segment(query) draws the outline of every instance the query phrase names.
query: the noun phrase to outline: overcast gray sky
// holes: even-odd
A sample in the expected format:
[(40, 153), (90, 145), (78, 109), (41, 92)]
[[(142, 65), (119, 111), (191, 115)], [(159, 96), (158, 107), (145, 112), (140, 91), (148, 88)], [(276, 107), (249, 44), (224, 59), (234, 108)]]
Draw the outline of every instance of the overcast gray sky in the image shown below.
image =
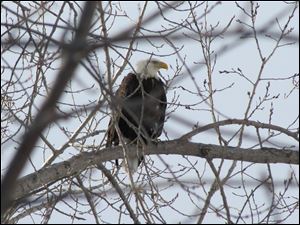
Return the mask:
[[(171, 114), (164, 127), (166, 133), (161, 136), (160, 140), (175, 139), (192, 130), (192, 125), (205, 125), (213, 122), (208, 105), (204, 103), (198, 104), (201, 98), (189, 92), (197, 92), (197, 87), (193, 82), (185, 67), (196, 68), (191, 74), (195, 79), (196, 84), (202, 88), (207, 78), (207, 72), (203, 62), (203, 56), (200, 44), (196, 41), (184, 39), (173, 41), (174, 45), (181, 50), (176, 54), (171, 54), (175, 51), (164, 40), (154, 40), (152, 44), (139, 42), (129, 61), (134, 66), (137, 61), (149, 57), (145, 52), (154, 53), (155, 57), (170, 64), (170, 70), (161, 72), (161, 76), (168, 80), (172, 79), (176, 71), (176, 65), (182, 65), (179, 57), (185, 58), (185, 64), (179, 76), (180, 82), (174, 84), (168, 93), (168, 100), (178, 97), (177, 102), (183, 105), (196, 104), (195, 107), (188, 108), (169, 105), (168, 110)], [(237, 75), (220, 73), (225, 70), (240, 69), (250, 81), (255, 81), (260, 69), (261, 63), (254, 38), (250, 37), (242, 40), (237, 34), (231, 35), (225, 34), (222, 38), (218, 37), (212, 44), (211, 49), (217, 53), (217, 57), (213, 75), (213, 87), (217, 90), (226, 89), (214, 95), (215, 108), (222, 113), (217, 115), (217, 120), (232, 118), (242, 119), (249, 100), (248, 92), (252, 90), (251, 82)], [(270, 78), (275, 79), (262, 81), (258, 86), (252, 107), (258, 104), (265, 92), (268, 81), (270, 81), (269, 91), (271, 95), (280, 94), (278, 98), (265, 103), (251, 116), (251, 120), (269, 123), (270, 108), (274, 108), (272, 123), (279, 126), (286, 127), (294, 121), (299, 114), (299, 89), (295, 90), (289, 95), (293, 85), (290, 79), (283, 80), (279, 79), (289, 77), (299, 72), (299, 41), (296, 44), (279, 48), (268, 63), (263, 72), (262, 79)], [(239, 27), (238, 19), (248, 23), (251, 22), (243, 14), (234, 2), (223, 2), (212, 9), (207, 18), (207, 23), (213, 26), (218, 24), (217, 30), (222, 30), (233, 17), (233, 21), (228, 31), (233, 31)], [(279, 16), (283, 10), (287, 10), (287, 14), (267, 29), (271, 33), (279, 33), (278, 24), (284, 25), (293, 7), (281, 2), (260, 2), (256, 22), (257, 30)], [(72, 81), (72, 90), (78, 90), (95, 86), (87, 91), (76, 94), (76, 104), (82, 104), (97, 101), (100, 91), (99, 87), (83, 67), (79, 67)], [(119, 14), (126, 12), (127, 17), (117, 19), (108, 33), (112, 36), (134, 24), (139, 16), (143, 2), (119, 2), (114, 7)], [(176, 186), (160, 192), (168, 200), (179, 194), (173, 206), (182, 213), (192, 215), (200, 212), (193, 205), (180, 186)], [(67, 138), (60, 129), (60, 126), (73, 133), (82, 122), (72, 119), (59, 122), (59, 127), (54, 124), (45, 131), (48, 140), (57, 148), (65, 143)], [(298, 166), (291, 165), (271, 164), (271, 169), (274, 179), (282, 184), (292, 171), (296, 174), (297, 181), (299, 181)], [(37, 148), (31, 158), (35, 168), (28, 164), (22, 174), (28, 174), (41, 167), (51, 152)], [(204, 159), (189, 157), (190, 162), (196, 163), (199, 173), (205, 172), (203, 177), (208, 191), (214, 176)], [(165, 208), (160, 211), (168, 223), (177, 223), (181, 222), (194, 223), (198, 217), (186, 217), (176, 214), (171, 208)], [(240, 163), (235, 170), (239, 171), (248, 166), (247, 173), (258, 179), (267, 174), (267, 165), (250, 165), (250, 163)], [(163, 17), (158, 17), (144, 27), (143, 33), (148, 34), (147, 30), (159, 31), (173, 26)], [(243, 194), (243, 190), (233, 189), (226, 189), (228, 203), (233, 207), (240, 210), (244, 203), (237, 194)], [(161, 156), (172, 170), (178, 170), (183, 165), (188, 165), (188, 161), (182, 156)], [(218, 144), (218, 137), (215, 132), (209, 131), (192, 137), (191, 141), (212, 144)], [(1, 152), (1, 170), (7, 166), (12, 150), (19, 144), (11, 140), (3, 146), (6, 150)], [(294, 145), (295, 149), (299, 149), (299, 144), (283, 134), (271, 140), (279, 147)], [(250, 147), (257, 143), (255, 129), (246, 127), (244, 141), (242, 147)], [(259, 36), (262, 55), (268, 55), (275, 44), (269, 37)], [(170, 10), (164, 15), (168, 20), (182, 23), (187, 16), (187, 11), (177, 12)], [(112, 222), (117, 222), (118, 213), (112, 210), (107, 210), (100, 216), (103, 221)], [(66, 223), (71, 222), (68, 218), (54, 211), (50, 223)], [(292, 34), (299, 37), (299, 10), (289, 25), (294, 28)], [(263, 204), (270, 195), (263, 190), (255, 194), (259, 204)], [(209, 223), (218, 223), (222, 221), (213, 213), (207, 213), (204, 222)], [(78, 152), (70, 147), (56, 162), (65, 160)], [(105, 74), (104, 53), (100, 48), (97, 53), (101, 63), (99, 67), (101, 72)], [(94, 223), (93, 217), (87, 214), (79, 215), (86, 220), (75, 220), (74, 223)], [(297, 223), (299, 218), (299, 208), (284, 222)], [(222, 203), (221, 194), (216, 194), (211, 203), (218, 208)], [(228, 126), (220, 130), (228, 132), (226, 136), (230, 137), (237, 130), (235, 126)], [(157, 9), (157, 5), (153, 2), (149, 2), (145, 17)], [(87, 139), (86, 144), (99, 144), (102, 135)], [(164, 168), (164, 164), (159, 157), (151, 156), (157, 168)], [(48, 83), (54, 80), (58, 70), (49, 70), (47, 75)], [(197, 179), (195, 173), (187, 173), (182, 179), (190, 181)], [(288, 190), (291, 196), (299, 196), (299, 187), (295, 187)], [(132, 70), (128, 64), (125, 71), (117, 81), (116, 88), (125, 75)], [(60, 101), (66, 103), (72, 103), (71, 95), (65, 94)], [(111, 57), (120, 65), (123, 59), (111, 51)], [(106, 129), (109, 117), (106, 117), (100, 124), (99, 130)], [(35, 103), (35, 113), (44, 99), (42, 95)], [(226, 161), (221, 176), (226, 174), (228, 168), (232, 162)], [(66, 212), (73, 212), (62, 203), (56, 206)], [(4, 55), (7, 61), (15, 61), (14, 55)], [(122, 223), (132, 222), (129, 216), (122, 218)], [(29, 216), (19, 222), (26, 223), (33, 222)], [(257, 185), (249, 181), (249, 192)], [(58, 32), (54, 36), (57, 40), (61, 39), (62, 32)], [(226, 44), (231, 49), (218, 53)], [(261, 137), (268, 137), (268, 131), (261, 131)], [(285, 189), (282, 185), (278, 185), (277, 194)], [(51, 66), (59, 69), (61, 60)], [(117, 198), (117, 194), (108, 194), (109, 199)], [(248, 9), (250, 3), (242, 2), (241, 5)], [(182, 118), (187, 124), (180, 123), (177, 118)], [(238, 140), (230, 142), (232, 146), (237, 145)], [(177, 33), (183, 35), (189, 31), (184, 30)], [(201, 199), (197, 199), (200, 208), (203, 203)], [(66, 19), (70, 17), (69, 12), (64, 12)], [(53, 22), (53, 16), (49, 16), (48, 22)], [(102, 118), (104, 114), (98, 113), (97, 118)], [(120, 43), (120, 46), (127, 46), (129, 43)], [(213, 6), (216, 2), (210, 2), (209, 7)], [(125, 54), (125, 50), (119, 49), (120, 53)], [(82, 207), (82, 211), (88, 210), (88, 207)], [(13, 3), (5, 2), (6, 7)], [(300, 126), (298, 120), (294, 127)], [(197, 13), (201, 15), (203, 7)], [(18, 134), (17, 141), (22, 137)], [(187, 2), (182, 8), (187, 8)], [(214, 160), (216, 166), (219, 160)], [(99, 171), (95, 176), (101, 176)], [(130, 182), (125, 178), (124, 183)], [(163, 180), (157, 179), (158, 184)], [(199, 20), (204, 24), (204, 19)], [(237, 186), (242, 185), (232, 182)], [(1, 17), (6, 16), (1, 13)]]

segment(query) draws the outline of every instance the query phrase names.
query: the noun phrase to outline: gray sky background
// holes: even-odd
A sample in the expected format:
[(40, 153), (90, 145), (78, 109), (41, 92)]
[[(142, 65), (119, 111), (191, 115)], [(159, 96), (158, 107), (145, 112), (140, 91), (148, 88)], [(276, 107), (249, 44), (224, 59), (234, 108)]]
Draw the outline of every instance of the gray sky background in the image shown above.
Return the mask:
[[(260, 61), (254, 38), (248, 38), (243, 43), (221, 55), (217, 59), (213, 75), (213, 86), (217, 89), (222, 89), (232, 84), (232, 87), (216, 94), (214, 98), (216, 109), (228, 117), (242, 119), (249, 99), (247, 93), (252, 88), (249, 82), (237, 76), (218, 73), (220, 71), (240, 68), (249, 79), (255, 81), (260, 68)], [(299, 90), (294, 91), (289, 97), (285, 97), (291, 89), (292, 85), (289, 80), (271, 82), (270, 93), (275, 95), (280, 94), (279, 98), (272, 102), (274, 109), (272, 124), (285, 127), (292, 123), (299, 114)], [(278, 49), (264, 70), (263, 78), (284, 78), (299, 72), (299, 41), (295, 45), (282, 47)], [(170, 140), (178, 138), (193, 128), (179, 123), (174, 117), (182, 118), (192, 124), (204, 125), (213, 122), (211, 114), (207, 110), (208, 106), (203, 103), (196, 106), (196, 110), (191, 110), (181, 107), (172, 112), (171, 117), (164, 126)], [(242, 16), (241, 11), (236, 7), (234, 2), (224, 2), (215, 8), (208, 16), (207, 22), (215, 26), (218, 22), (220, 30), (235, 16), (230, 30), (238, 27), (237, 19), (249, 20)], [(168, 63), (171, 68), (167, 71), (161, 71), (162, 76), (168, 79), (174, 76), (178, 55), (169, 55), (173, 50), (164, 42), (156, 40), (155, 44), (163, 46), (157, 50), (148, 44), (139, 43), (138, 49), (152, 52), (162, 57), (156, 57)], [(108, 33), (112, 36), (121, 30), (125, 29), (136, 22), (139, 15), (139, 9), (144, 2), (121, 2), (120, 5), (123, 11), (130, 17), (131, 21), (127, 18), (116, 20), (113, 27)], [(203, 60), (200, 44), (192, 41), (175, 41), (175, 46), (183, 48), (180, 52), (181, 57), (186, 57), (186, 64), (190, 68)], [(257, 18), (257, 28), (263, 26), (266, 22), (274, 19), (287, 5), (281, 2), (259, 2), (260, 5)], [(161, 193), (166, 199), (170, 199), (179, 193), (179, 197), (175, 203), (176, 208), (186, 214), (198, 213), (197, 209), (193, 206), (180, 187), (176, 186), (165, 190)], [(289, 176), (291, 171), (295, 172), (298, 182), (299, 178), (298, 166), (271, 164), (271, 168), (274, 180), (282, 183)], [(76, 70), (76, 74), (72, 81), (73, 90), (86, 88), (95, 84), (93, 80), (82, 67)], [(66, 138), (54, 123), (45, 133), (49, 133), (48, 139), (57, 148), (66, 142)], [(188, 219), (177, 214), (172, 210), (166, 208), (161, 211), (168, 223), (194, 223), (198, 217)], [(173, 95), (178, 95), (179, 102), (183, 104), (190, 104), (197, 103), (200, 99), (179, 89), (168, 91), (168, 99), (172, 99)], [(190, 161), (196, 163), (199, 173), (205, 169), (204, 179), (207, 183), (206, 188), (208, 189), (214, 177), (204, 159), (190, 157)], [(76, 102), (85, 104), (89, 101), (96, 101), (101, 91), (96, 84), (93, 88), (76, 96)], [(216, 132), (210, 131), (194, 136), (191, 141), (206, 143), (218, 144)], [(187, 162), (182, 156), (161, 156), (169, 164), (171, 169), (178, 170), (181, 164), (186, 166)], [(232, 42), (240, 41), (238, 36), (229, 37), (225, 35), (223, 39), (219, 38), (213, 43), (211, 48), (216, 51), (225, 45), (231, 46)], [(271, 105), (271, 101), (263, 105), (264, 109), (255, 113), (250, 119), (267, 123)], [(228, 204), (238, 208), (242, 207), (243, 201), (239, 205), (240, 197), (235, 195), (243, 191), (226, 189)], [(247, 173), (260, 180), (267, 170), (267, 165), (256, 164), (248, 169)], [(46, 154), (40, 149), (36, 149), (32, 157), (36, 169), (41, 168), (45, 159), (49, 156), (50, 150)], [(205, 67), (200, 67), (192, 73), (200, 87), (207, 77)], [(196, 91), (196, 88), (184, 68), (181, 75), (188, 77), (178, 84), (190, 91)], [(160, 18), (156, 19), (144, 27), (150, 30), (161, 30), (163, 25), (167, 27), (168, 23)], [(295, 149), (299, 149), (298, 143), (283, 135), (279, 135), (273, 142), (284, 145), (295, 145)], [(274, 45), (268, 38), (260, 37), (259, 39), (263, 54), (266, 55)], [(70, 131), (74, 131), (80, 124), (80, 120), (66, 120), (58, 123)], [(100, 217), (106, 222), (117, 222), (112, 218), (119, 218), (115, 211), (105, 211)], [(1, 169), (5, 168), (11, 157), (11, 151), (1, 151)], [(50, 222), (55, 223), (66, 223), (71, 221), (55, 211)], [(295, 29), (292, 34), (299, 36), (299, 10), (289, 26)], [(138, 60), (150, 57), (142, 52), (135, 51), (129, 61), (134, 65)], [(263, 96), (267, 82), (261, 83), (258, 87), (257, 94), (253, 105), (259, 102), (259, 96)], [(183, 12), (181, 17), (171, 11), (165, 15), (171, 20), (180, 22), (187, 14)], [(206, 215), (205, 223), (218, 223), (222, 221), (213, 213)], [(73, 148), (69, 148), (59, 159), (64, 160), (77, 153)], [(297, 223), (299, 218), (299, 208), (286, 222)], [(213, 205), (218, 206), (222, 204), (221, 194), (216, 194), (212, 201)], [(86, 219), (74, 223), (94, 223), (93, 216), (79, 215)], [(258, 141), (246, 137), (242, 147), (249, 147)], [(152, 13), (158, 7), (151, 1), (146, 12), (146, 16)], [(263, 200), (271, 196), (265, 192), (260, 190), (255, 197)], [(95, 136), (86, 141), (90, 144), (98, 144), (102, 136)], [(151, 156), (158, 168), (165, 167), (158, 157)], [(255, 129), (246, 127), (246, 134), (252, 137), (256, 137)], [(17, 144), (9, 141), (3, 148), (13, 150)], [(236, 130), (236, 126), (226, 126), (220, 130), (230, 132)], [(299, 197), (299, 188), (290, 188), (291, 195)], [(127, 66), (124, 74), (116, 81), (118, 85), (124, 76), (133, 69)], [(100, 123), (99, 130), (106, 129), (108, 117)], [(22, 175), (33, 172), (34, 168), (28, 164)], [(67, 103), (73, 102), (69, 95), (65, 95), (60, 101)], [(195, 178), (195, 174), (189, 173), (182, 179), (191, 181)], [(48, 77), (50, 81), (55, 79), (56, 71), (49, 71)], [(236, 169), (237, 171), (249, 165), (249, 163), (239, 163)], [(268, 29), (278, 33), (278, 27), (276, 23)], [(227, 161), (222, 171), (226, 172), (231, 163)], [(256, 186), (249, 181), (249, 192)], [(40, 102), (35, 102), (36, 110), (44, 98), (40, 97)], [(102, 50), (98, 50), (99, 58), (105, 55)], [(286, 16), (279, 20), (279, 23), (285, 24)], [(27, 218), (19, 222), (30, 223), (31, 219)], [(63, 205), (58, 204), (61, 210), (69, 210)], [(55, 36), (59, 41), (62, 34), (58, 32)], [(128, 217), (121, 222), (132, 222), (132, 220)], [(262, 136), (268, 136), (267, 131), (261, 131)], [(108, 198), (117, 198), (116, 194), (110, 194)], [(166, 136), (162, 135), (160, 140), (167, 140)], [(278, 190), (283, 190), (283, 185), (279, 185)], [(219, 115), (218, 120), (227, 119)], [(115, 59), (117, 55), (112, 53), (111, 57)], [(247, 7), (248, 3), (239, 3)], [(64, 12), (67, 18), (69, 12)], [(102, 63), (99, 68), (105, 68)], [(216, 166), (218, 160), (213, 160)], [(99, 112), (98, 118), (103, 117)], [(198, 201), (199, 206), (204, 202)], [(121, 58), (116, 62), (121, 63)], [(62, 62), (57, 62), (57, 67)], [(169, 107), (169, 111), (175, 108)], [(100, 176), (99, 172), (94, 176)], [(130, 183), (126, 179), (124, 183)], [(237, 141), (230, 144), (237, 144)], [(49, 18), (50, 22), (54, 18)], [(215, 3), (211, 2), (210, 6)]]

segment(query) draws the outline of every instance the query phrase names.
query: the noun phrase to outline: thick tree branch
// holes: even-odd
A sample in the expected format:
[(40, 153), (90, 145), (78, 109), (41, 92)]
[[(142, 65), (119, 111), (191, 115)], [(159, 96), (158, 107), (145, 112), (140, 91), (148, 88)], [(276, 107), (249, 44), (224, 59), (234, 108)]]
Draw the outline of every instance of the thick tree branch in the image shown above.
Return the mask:
[[(210, 159), (223, 159), (244, 161), (256, 163), (276, 163), (299, 164), (299, 152), (287, 149), (264, 148), (262, 149), (247, 149), (232, 147), (224, 147), (216, 145), (195, 143), (179, 140), (176, 140), (163, 142), (155, 146), (150, 146), (144, 149), (144, 154), (147, 155), (162, 154), (185, 155), (193, 156)], [(14, 200), (28, 196), (31, 192), (48, 185), (60, 179), (77, 174), (91, 166), (118, 158), (123, 158), (124, 155), (121, 147), (117, 147), (113, 148), (106, 148), (97, 152), (85, 152), (73, 157), (68, 160), (54, 164), (49, 167), (23, 177), (17, 181), (16, 189), (15, 189), (13, 197)], [(132, 150), (136, 150), (134, 147)]]

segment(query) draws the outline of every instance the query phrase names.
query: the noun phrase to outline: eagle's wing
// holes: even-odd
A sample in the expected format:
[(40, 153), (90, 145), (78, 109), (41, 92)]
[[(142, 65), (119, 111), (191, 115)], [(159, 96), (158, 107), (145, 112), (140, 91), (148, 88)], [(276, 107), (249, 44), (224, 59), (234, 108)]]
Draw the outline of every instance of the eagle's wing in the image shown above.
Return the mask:
[(161, 134), (163, 129), (165, 117), (166, 110), (167, 104), (166, 92), (164, 86), (164, 85), (161, 80), (160, 83), (162, 84), (159, 87), (157, 99), (160, 101), (159, 104), (159, 114), (158, 112), (159, 119), (159, 127), (157, 128), (156, 137), (159, 137)]
[[(120, 86), (116, 92), (116, 94), (112, 99), (112, 104), (117, 107), (118, 107), (122, 104), (119, 103), (126, 98), (126, 96), (130, 95), (134, 90), (131, 90), (130, 86), (128, 85), (131, 81), (131, 80), (135, 79), (135, 75), (130, 73), (125, 77), (123, 79)], [(113, 118), (111, 118), (108, 126), (106, 147), (110, 147), (119, 145), (119, 138), (115, 128), (115, 124), (118, 123), (120, 117), (119, 113), (122, 111), (120, 110), (119, 109), (116, 117), (116, 121), (113, 121)], [(119, 164), (117, 158), (116, 161), (116, 165), (118, 166)]]

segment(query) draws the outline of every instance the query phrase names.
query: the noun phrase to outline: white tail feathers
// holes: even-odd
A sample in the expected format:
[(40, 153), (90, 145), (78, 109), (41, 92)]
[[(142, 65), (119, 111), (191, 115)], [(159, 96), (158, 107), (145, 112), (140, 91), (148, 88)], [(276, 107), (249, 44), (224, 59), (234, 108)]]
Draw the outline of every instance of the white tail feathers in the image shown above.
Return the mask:
[[(127, 173), (131, 172), (131, 174), (135, 173), (137, 171), (139, 164), (139, 159), (136, 155), (136, 154), (133, 156), (128, 156), (128, 160), (127, 160), (123, 160), (123, 161), (122, 165)], [(126, 161), (128, 162), (126, 163), (125, 161)]]

